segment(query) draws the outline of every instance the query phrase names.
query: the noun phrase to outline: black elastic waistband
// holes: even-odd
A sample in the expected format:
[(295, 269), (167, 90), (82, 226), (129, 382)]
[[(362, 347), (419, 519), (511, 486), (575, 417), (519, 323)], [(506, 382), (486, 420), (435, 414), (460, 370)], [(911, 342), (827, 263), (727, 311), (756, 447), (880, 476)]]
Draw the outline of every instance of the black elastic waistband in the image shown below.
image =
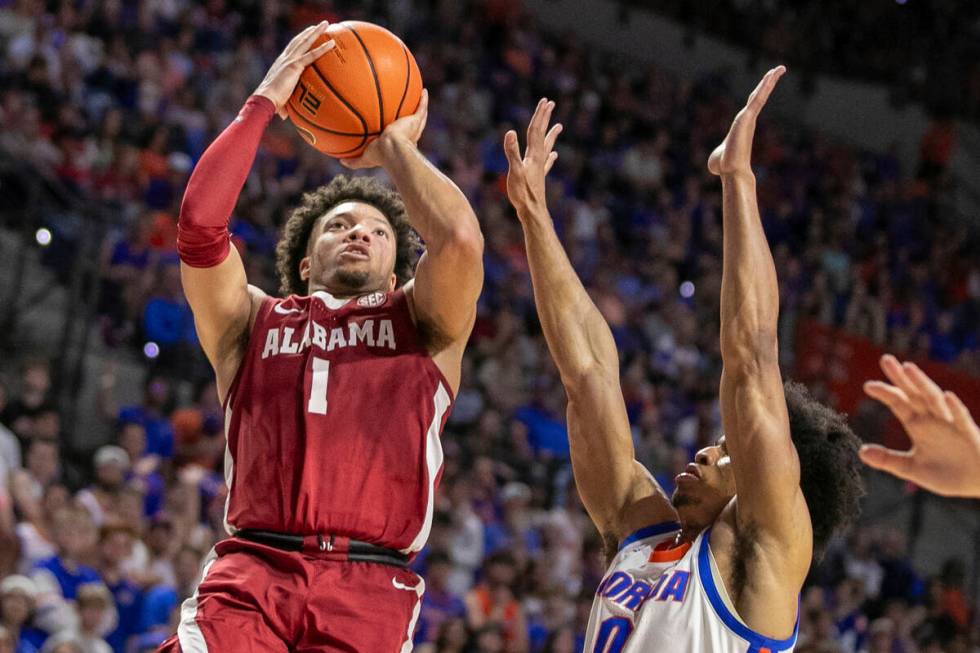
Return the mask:
[[(346, 558), (351, 561), (362, 562), (370, 562), (406, 568), (408, 564), (408, 556), (395, 550), (365, 542), (344, 538), (342, 542), (346, 543)], [(237, 530), (234, 536), (282, 550), (296, 552), (303, 551), (309, 538), (298, 535), (248, 529)], [(319, 545), (319, 551), (329, 553), (334, 551), (334, 542), (333, 538), (326, 539), (321, 536), (314, 536)]]

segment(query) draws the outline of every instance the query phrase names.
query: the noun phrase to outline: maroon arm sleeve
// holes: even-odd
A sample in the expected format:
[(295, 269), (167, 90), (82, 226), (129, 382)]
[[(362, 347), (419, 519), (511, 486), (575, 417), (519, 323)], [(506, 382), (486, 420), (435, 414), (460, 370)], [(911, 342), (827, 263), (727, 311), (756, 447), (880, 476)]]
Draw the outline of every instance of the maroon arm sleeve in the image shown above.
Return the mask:
[(274, 113), (274, 105), (268, 98), (253, 95), (246, 102), (236, 118), (205, 151), (190, 177), (182, 203), (178, 223), (177, 248), (182, 261), (188, 265), (199, 268), (213, 267), (224, 261), (230, 251), (230, 235), (228, 231), (228, 222), (253, 162), (262, 136)]

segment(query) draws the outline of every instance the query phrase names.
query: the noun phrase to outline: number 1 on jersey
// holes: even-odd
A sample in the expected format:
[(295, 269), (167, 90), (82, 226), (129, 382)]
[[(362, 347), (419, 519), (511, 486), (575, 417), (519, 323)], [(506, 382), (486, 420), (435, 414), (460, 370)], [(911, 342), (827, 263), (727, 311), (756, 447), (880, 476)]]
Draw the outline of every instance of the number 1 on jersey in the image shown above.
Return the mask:
[(308, 404), (308, 412), (316, 414), (326, 415), (328, 406), (327, 393), (330, 361), (314, 357), (312, 359), (312, 373), (311, 392)]

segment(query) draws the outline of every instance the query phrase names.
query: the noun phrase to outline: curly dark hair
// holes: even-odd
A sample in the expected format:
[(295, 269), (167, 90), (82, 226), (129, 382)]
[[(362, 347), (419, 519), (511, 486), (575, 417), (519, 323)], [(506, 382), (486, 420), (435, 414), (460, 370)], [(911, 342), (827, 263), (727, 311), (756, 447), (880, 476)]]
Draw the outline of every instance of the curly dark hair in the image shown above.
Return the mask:
[(327, 184), (305, 194), (300, 205), (292, 212), (283, 229), (282, 237), (276, 247), (276, 268), (280, 281), (280, 291), (284, 294), (307, 294), (307, 285), (301, 277), (299, 270), (300, 262), (308, 253), (310, 236), (318, 219), (337, 205), (347, 201), (357, 201), (371, 205), (385, 215), (395, 233), (396, 245), (395, 271), (399, 288), (413, 277), (421, 246), (418, 235), (409, 223), (405, 206), (400, 196), (393, 190), (372, 177), (350, 177), (338, 175)]
[(813, 533), (815, 562), (821, 558), (831, 536), (854, 521), (860, 511), (860, 500), (865, 495), (858, 452), (862, 442), (846, 423), (846, 416), (817, 401), (803, 384), (788, 380), (783, 386), (789, 417), (790, 434), (800, 459), (800, 485), (810, 513)]

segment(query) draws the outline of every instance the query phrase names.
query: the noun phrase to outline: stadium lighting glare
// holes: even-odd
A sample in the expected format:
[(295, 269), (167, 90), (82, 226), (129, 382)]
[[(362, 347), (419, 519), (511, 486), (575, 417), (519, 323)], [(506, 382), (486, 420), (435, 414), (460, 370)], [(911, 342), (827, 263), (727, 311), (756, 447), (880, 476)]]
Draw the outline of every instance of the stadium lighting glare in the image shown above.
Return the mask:
[(160, 353), (160, 349), (157, 343), (150, 341), (145, 344), (143, 348), (143, 352), (146, 357), (150, 359), (154, 359), (158, 357)]
[(37, 229), (35, 236), (36, 242), (43, 247), (47, 246), (51, 243), (52, 239), (52, 233), (46, 228), (42, 228)]
[(695, 290), (695, 286), (693, 282), (689, 281), (685, 281), (680, 285), (679, 292), (682, 298), (688, 299), (694, 296)]

